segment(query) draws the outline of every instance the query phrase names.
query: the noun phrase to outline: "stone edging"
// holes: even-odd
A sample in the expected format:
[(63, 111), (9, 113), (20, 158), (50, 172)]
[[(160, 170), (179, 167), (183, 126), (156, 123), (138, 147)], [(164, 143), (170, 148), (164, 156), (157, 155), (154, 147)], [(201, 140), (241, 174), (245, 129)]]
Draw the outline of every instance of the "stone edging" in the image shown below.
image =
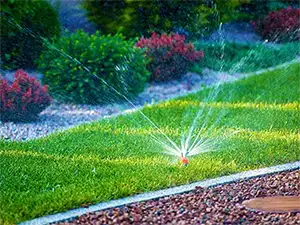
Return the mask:
[(133, 196), (101, 203), (87, 207), (82, 208), (74, 209), (64, 212), (46, 216), (27, 221), (19, 224), (22, 225), (40, 225), (54, 223), (61, 221), (65, 221), (70, 220), (78, 216), (88, 213), (102, 210), (110, 208), (117, 207), (135, 202), (144, 201), (163, 197), (171, 195), (178, 194), (194, 190), (196, 186), (206, 187), (210, 187), (222, 184), (229, 183), (243, 179), (247, 179), (251, 178), (284, 171), (292, 170), (300, 168), (300, 161), (270, 167), (247, 171), (235, 174), (212, 179), (205, 180), (197, 182), (191, 184), (183, 185), (166, 189), (140, 194)]

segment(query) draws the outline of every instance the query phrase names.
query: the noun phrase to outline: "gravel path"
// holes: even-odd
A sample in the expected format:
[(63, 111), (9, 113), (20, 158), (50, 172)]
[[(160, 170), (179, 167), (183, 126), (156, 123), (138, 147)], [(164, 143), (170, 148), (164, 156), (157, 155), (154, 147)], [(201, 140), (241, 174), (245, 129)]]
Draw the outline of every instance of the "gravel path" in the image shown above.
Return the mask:
[(79, 217), (70, 222), (58, 223), (59, 225), (76, 224), (140, 224), (174, 224), (178, 225), (189, 224), (258, 224), (300, 224), (300, 213), (267, 213), (250, 211), (242, 205), (242, 201), (258, 197), (275, 196), (300, 196), (300, 170), (295, 170), (251, 179), (218, 186), (211, 188), (197, 188), (193, 191), (188, 193), (180, 194), (153, 200), (126, 205), (125, 206), (87, 214)]

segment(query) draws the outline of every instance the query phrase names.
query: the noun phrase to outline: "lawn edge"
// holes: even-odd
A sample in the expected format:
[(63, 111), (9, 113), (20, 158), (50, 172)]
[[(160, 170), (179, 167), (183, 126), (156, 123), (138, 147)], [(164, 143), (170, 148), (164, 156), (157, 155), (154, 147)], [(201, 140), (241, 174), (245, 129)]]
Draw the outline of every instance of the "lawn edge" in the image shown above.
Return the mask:
[[(186, 97), (184, 96), (195, 94), (200, 91), (202, 91), (201, 87), (199, 89), (188, 91), (185, 93), (180, 93), (175, 95), (170, 98), (166, 99), (162, 99), (151, 103), (147, 103), (143, 105), (138, 105), (134, 107), (125, 109), (122, 111), (101, 117), (94, 120), (84, 122), (72, 125), (66, 127), (60, 128), (44, 136), (37, 137), (24, 140), (19, 140), (16, 142), (20, 142), (25, 143), (29, 141), (36, 140), (48, 137), (56, 133), (64, 132), (68, 130), (72, 129), (78, 126), (90, 124), (96, 122), (98, 122), (104, 119), (109, 119), (134, 113), (139, 111), (146, 107), (152, 106), (158, 104), (168, 101), (174, 100), (181, 97)], [(284, 68), (294, 64), (298, 62), (300, 62), (300, 56), (292, 60), (282, 63), (278, 65), (269, 67), (255, 71), (252, 72), (240, 73), (238, 78), (221, 81), (218, 82), (207, 86), (208, 88), (212, 88), (219, 85), (228, 83), (232, 83), (236, 82), (240, 80), (246, 79), (253, 76), (258, 76), (264, 73), (269, 72), (270, 72)], [(2, 138), (0, 138), (0, 141), (15, 142), (17, 141), (15, 140), (5, 140)], [(223, 73), (220, 71), (215, 71), (214, 69), (214, 72), (218, 72)], [(226, 73), (230, 74), (231, 73), (225, 72)]]
[(132, 196), (123, 198), (100, 203), (97, 204), (70, 210), (63, 212), (42, 217), (19, 223), (21, 225), (38, 225), (55, 223), (63, 221), (67, 221), (84, 214), (102, 210), (110, 208), (119, 207), (127, 204), (155, 199), (171, 195), (187, 192), (194, 190), (197, 186), (206, 187), (210, 187), (222, 184), (230, 183), (244, 179), (247, 179), (262, 176), (274, 173), (292, 170), (300, 169), (300, 160), (295, 162), (253, 170), (243, 172), (211, 179), (209, 179), (193, 183), (170, 188), (149, 192), (144, 193)]
[(295, 63), (300, 61), (300, 56), (297, 56), (295, 59), (282, 63), (281, 64), (269, 67), (257, 70), (257, 71), (242, 73), (240, 74), (244, 77), (242, 78), (246, 78), (250, 76), (263, 74), (263, 73), (267, 72), (271, 72), (278, 69), (283, 69), (281, 68), (287, 67)]

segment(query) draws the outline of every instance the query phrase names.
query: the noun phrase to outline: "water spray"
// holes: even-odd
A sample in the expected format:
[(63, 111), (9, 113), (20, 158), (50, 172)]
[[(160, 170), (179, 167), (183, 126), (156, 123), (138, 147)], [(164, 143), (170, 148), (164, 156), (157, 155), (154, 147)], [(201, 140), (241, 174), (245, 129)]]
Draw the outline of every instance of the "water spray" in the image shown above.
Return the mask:
[[(188, 157), (215, 150), (219, 141), (215, 138), (209, 138), (212, 132), (218, 123), (225, 114), (223, 113), (214, 120), (212, 125), (208, 125), (212, 117), (213, 111), (212, 107), (204, 105), (199, 108), (187, 133), (183, 133), (181, 143), (181, 147), (173, 140), (153, 121), (125, 95), (120, 92), (114, 87), (110, 85), (104, 79), (94, 72), (92, 71), (85, 65), (77, 59), (66, 53), (58, 49), (46, 39), (35, 34), (30, 30), (22, 28), (17, 22), (11, 19), (8, 22), (12, 25), (32, 36), (34, 38), (40, 38), (49, 49), (57, 51), (62, 56), (81, 66), (86, 72), (98, 79), (112, 91), (112, 93), (116, 94), (123, 98), (128, 103), (158, 132), (156, 133), (150, 133), (151, 138), (157, 143), (163, 147), (165, 151), (164, 153), (177, 157), (179, 157), (179, 160), (182, 166), (188, 166), (189, 162)], [(219, 89), (221, 82), (218, 82), (210, 91), (206, 99), (202, 99), (203, 103), (207, 103), (211, 100), (216, 99), (221, 89)], [(222, 59), (224, 55), (225, 38), (222, 36)], [(130, 63), (130, 57), (124, 57), (127, 64)], [(199, 131), (195, 132), (198, 127), (199, 121), (203, 124), (199, 127)], [(116, 70), (120, 70), (120, 66), (116, 65)], [(222, 24), (221, 22), (219, 29), (222, 30)], [(239, 65), (243, 65), (245, 58)], [(232, 70), (236, 70), (235, 66)], [(222, 66), (220, 70), (222, 70), (223, 64)], [(207, 126), (211, 126), (208, 129)]]

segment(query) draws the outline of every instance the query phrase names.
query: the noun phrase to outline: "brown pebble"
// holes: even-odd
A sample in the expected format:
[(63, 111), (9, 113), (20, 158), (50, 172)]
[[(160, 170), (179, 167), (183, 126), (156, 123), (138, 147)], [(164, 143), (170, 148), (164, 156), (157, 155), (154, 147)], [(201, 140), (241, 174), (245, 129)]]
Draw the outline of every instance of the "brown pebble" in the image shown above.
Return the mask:
[(214, 224), (246, 224), (256, 225), (265, 224), (300, 224), (300, 213), (273, 213), (257, 212), (248, 209), (241, 203), (254, 197), (266, 197), (282, 195), (283, 196), (300, 196), (300, 187), (299, 182), (300, 174), (300, 170), (295, 170), (251, 179), (217, 186), (218, 187), (206, 188), (197, 187), (194, 191), (188, 193), (169, 196), (154, 200), (130, 204), (124, 207), (111, 209), (83, 215), (67, 223), (58, 223), (63, 225), (88, 224), (120, 224), (124, 225), (131, 224), (135, 225), (168, 224), (173, 225)]

